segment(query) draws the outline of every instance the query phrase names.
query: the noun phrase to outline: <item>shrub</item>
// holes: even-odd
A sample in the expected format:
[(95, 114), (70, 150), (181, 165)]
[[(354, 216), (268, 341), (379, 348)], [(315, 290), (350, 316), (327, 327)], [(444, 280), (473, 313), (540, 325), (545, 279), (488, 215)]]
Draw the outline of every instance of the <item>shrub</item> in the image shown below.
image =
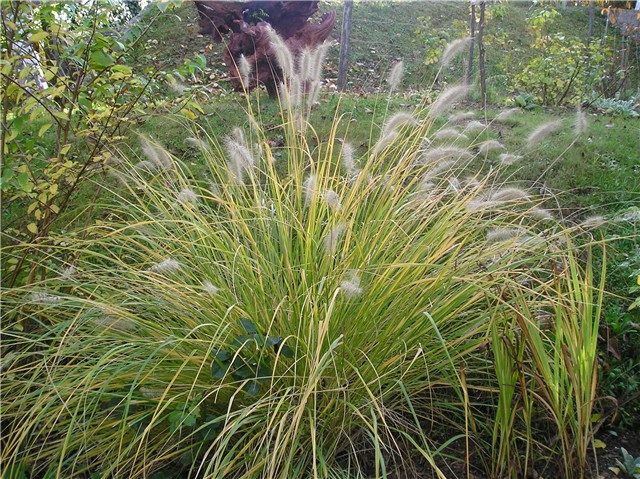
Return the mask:
[[(193, 477), (385, 477), (393, 468), (405, 476), (419, 460), (439, 475), (446, 455), (492, 457), (491, 450), (501, 451), (485, 468), (501, 476), (524, 472), (542, 457), (544, 433), (560, 434), (554, 452), (567, 477), (579, 476), (585, 468), (594, 393), (595, 349), (600, 304), (589, 261), (581, 268), (568, 230), (543, 214), (526, 190), (496, 187), (491, 173), (473, 172), (479, 156), (472, 150), (427, 145), (434, 119), (467, 91), (454, 86), (428, 108), (389, 118), (379, 141), (361, 158), (335, 136), (344, 119), (335, 118), (328, 138), (318, 138), (308, 120), (308, 102), (282, 112), (282, 123), (275, 130), (285, 138), (280, 165), (270, 137), (275, 128), (263, 126), (254, 111), (245, 130), (237, 129), (225, 139), (210, 138), (200, 130), (188, 143), (200, 149), (208, 171), (206, 178), (195, 179), (187, 165), (152, 143), (145, 146), (147, 161), (123, 161), (112, 171), (122, 185), (103, 220), (50, 250), (51, 256), (74, 258), (73, 269), (56, 278), (5, 292), (3, 331), (10, 356), (4, 361), (2, 462), (12, 470), (65, 477), (145, 477), (156, 472)], [(286, 86), (282, 87), (283, 104), (293, 105)]]

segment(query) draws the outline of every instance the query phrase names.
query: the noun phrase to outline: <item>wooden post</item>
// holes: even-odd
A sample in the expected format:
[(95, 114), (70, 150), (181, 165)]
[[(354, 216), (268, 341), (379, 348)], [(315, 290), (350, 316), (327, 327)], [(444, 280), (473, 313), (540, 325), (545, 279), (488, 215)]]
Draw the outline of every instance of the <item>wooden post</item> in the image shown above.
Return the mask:
[(353, 0), (344, 0), (344, 9), (341, 33), (339, 63), (337, 86), (339, 91), (343, 91), (346, 87), (347, 79), (347, 73), (349, 56), (352, 13), (353, 7)]
[(486, 115), (487, 99), (486, 82), (485, 59), (485, 47), (483, 42), (483, 38), (485, 23), (485, 9), (486, 5), (485, 0), (480, 0), (480, 15), (478, 27), (478, 43), (479, 57), (478, 68), (480, 76), (480, 83), (483, 108)]
[(475, 35), (475, 29), (476, 25), (475, 16), (475, 0), (471, 0), (470, 5), (470, 38), (469, 55), (467, 68), (465, 78), (465, 82), (468, 87), (470, 87), (472, 82), (473, 68), (474, 57)]

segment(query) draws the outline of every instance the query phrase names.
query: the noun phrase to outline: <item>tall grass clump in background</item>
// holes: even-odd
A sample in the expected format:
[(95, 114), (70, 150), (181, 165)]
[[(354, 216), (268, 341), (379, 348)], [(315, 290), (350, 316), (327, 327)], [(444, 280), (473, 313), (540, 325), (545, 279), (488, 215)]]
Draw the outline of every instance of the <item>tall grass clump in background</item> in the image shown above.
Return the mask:
[[(347, 119), (334, 118), (328, 138), (318, 138), (312, 125), (302, 130), (296, 109), (285, 110), (276, 132), (286, 139), (280, 152), (273, 151), (269, 130), (253, 115), (249, 128), (217, 140), (196, 129), (190, 144), (199, 146), (208, 176), (196, 179), (186, 164), (162, 151), (171, 168), (139, 168), (135, 159), (113, 166), (120, 182), (102, 220), (49, 250), (50, 260), (73, 259), (73, 271), (28, 287), (4, 292), (4, 349), (13, 356), (3, 363), (3, 463), (8, 470), (52, 477), (148, 477), (156, 473), (212, 478), (409, 477), (418, 463), (444, 478), (452, 458), (482, 466), (496, 477), (514, 477), (544, 462), (557, 461), (566, 477), (582, 477), (590, 438), (590, 411), (594, 400), (595, 354), (601, 288), (593, 285), (591, 266), (581, 263), (570, 233), (558, 222), (540, 214), (534, 197), (495, 186), (492, 174), (472, 169), (479, 154), (472, 150), (427, 146), (435, 117), (466, 91), (456, 86), (430, 109), (422, 108), (394, 128), (392, 137), (358, 160), (349, 144), (338, 141), (336, 132)], [(293, 103), (285, 86), (280, 90), (285, 106)], [(545, 444), (549, 431), (561, 438), (556, 444)], [(318, 92), (296, 87), (295, 96)]]

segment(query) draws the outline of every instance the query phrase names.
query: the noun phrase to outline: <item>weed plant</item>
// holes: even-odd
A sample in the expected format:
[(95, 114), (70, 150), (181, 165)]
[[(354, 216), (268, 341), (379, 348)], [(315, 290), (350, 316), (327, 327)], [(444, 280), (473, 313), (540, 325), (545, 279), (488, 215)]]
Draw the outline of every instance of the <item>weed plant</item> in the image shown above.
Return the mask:
[[(292, 99), (290, 77), (281, 89), (282, 123), (268, 128), (247, 102), (248, 126), (216, 139), (197, 129), (187, 142), (202, 152), (207, 175), (195, 178), (187, 165), (150, 141), (145, 144), (146, 159), (123, 159), (111, 168), (120, 185), (103, 219), (47, 250), (47, 259), (68, 258), (69, 268), (35, 285), (3, 291), (2, 464), (12, 477), (27, 474), (51, 477), (192, 477), (221, 478), (410, 477), (418, 463), (443, 479), (453, 458), (498, 477), (516, 477), (553, 460), (566, 478), (585, 476), (596, 375), (595, 348), (603, 286), (594, 286), (589, 253), (576, 247), (572, 231), (551, 217), (528, 192), (496, 183), (484, 160), (500, 151), (496, 144), (466, 147), (431, 143), (434, 121), (468, 92), (461, 86), (445, 91), (437, 101), (414, 112), (389, 115), (382, 134), (362, 156), (336, 133), (349, 118), (335, 117), (325, 137), (308, 121), (311, 102), (299, 98), (317, 91), (312, 78), (298, 83)], [(273, 146), (273, 131), (284, 137), (284, 146)]]

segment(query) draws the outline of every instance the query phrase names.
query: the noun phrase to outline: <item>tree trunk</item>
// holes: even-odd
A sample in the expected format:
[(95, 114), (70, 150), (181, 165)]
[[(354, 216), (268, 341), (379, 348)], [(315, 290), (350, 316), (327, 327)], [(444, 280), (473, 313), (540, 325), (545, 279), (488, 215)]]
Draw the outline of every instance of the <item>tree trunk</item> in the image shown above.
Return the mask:
[(469, 55), (467, 69), (465, 78), (465, 82), (468, 87), (471, 86), (473, 71), (474, 50), (475, 42), (475, 29), (476, 25), (475, 16), (475, 0), (471, 0), (470, 27), (470, 37), (471, 39), (469, 49)]
[(485, 0), (481, 0), (479, 4), (480, 9), (480, 13), (478, 29), (478, 38), (479, 60), (478, 64), (480, 77), (481, 95), (484, 109), (486, 112), (487, 102), (486, 77), (485, 64), (485, 48), (483, 42), (483, 36), (485, 24), (485, 10), (486, 4)]
[(338, 73), (337, 86), (339, 91), (344, 91), (347, 83), (347, 75), (350, 45), (350, 38), (352, 21), (353, 0), (344, 0), (344, 7), (343, 20), (341, 32), (340, 43), (339, 69)]

